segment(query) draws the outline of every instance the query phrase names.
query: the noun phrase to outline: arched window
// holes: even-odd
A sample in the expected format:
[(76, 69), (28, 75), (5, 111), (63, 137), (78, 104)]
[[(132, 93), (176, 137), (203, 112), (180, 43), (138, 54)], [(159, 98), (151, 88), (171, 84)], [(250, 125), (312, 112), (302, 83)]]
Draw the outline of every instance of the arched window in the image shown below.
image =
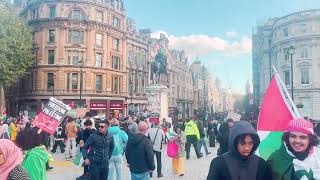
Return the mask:
[(85, 16), (80, 10), (76, 9), (74, 10), (72, 10), (69, 15), (68, 18), (70, 20), (85, 20)]

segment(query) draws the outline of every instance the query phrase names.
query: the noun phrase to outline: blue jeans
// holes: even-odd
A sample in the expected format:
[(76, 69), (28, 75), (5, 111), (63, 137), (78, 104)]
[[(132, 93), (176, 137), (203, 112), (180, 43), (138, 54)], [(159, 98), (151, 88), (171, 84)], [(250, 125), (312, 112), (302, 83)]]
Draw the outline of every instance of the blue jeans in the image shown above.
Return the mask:
[(131, 173), (131, 180), (150, 180), (150, 173), (148, 172), (144, 172), (146, 173), (137, 174)]
[(108, 180), (114, 180), (114, 172), (116, 172), (116, 180), (121, 180), (121, 169), (123, 157), (120, 153), (120, 155), (112, 156), (111, 157), (109, 161), (109, 173)]
[(199, 144), (198, 145), (198, 149), (201, 154), (201, 150), (203, 144), (206, 154), (210, 153), (209, 152), (206, 144), (206, 142), (204, 138), (200, 138)]

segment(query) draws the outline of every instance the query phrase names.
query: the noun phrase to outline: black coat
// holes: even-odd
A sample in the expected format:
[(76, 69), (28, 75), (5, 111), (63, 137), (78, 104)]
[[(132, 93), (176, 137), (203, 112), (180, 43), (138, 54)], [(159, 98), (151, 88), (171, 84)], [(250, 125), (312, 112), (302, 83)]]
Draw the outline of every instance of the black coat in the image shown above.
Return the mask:
[[(88, 159), (92, 162), (98, 164), (103, 164), (107, 166), (109, 162), (109, 160), (112, 154), (112, 152), (114, 148), (114, 141), (113, 136), (107, 135), (109, 134), (104, 134), (97, 132), (95, 133), (90, 135), (86, 142), (82, 148), (82, 152), (83, 156), (84, 159)], [(87, 152), (90, 147), (91, 151), (89, 153)]]
[(132, 134), (129, 138), (127, 143), (126, 152), (125, 151), (127, 161), (130, 167), (130, 171), (133, 173), (138, 174), (147, 172), (152, 171), (155, 169), (153, 146), (151, 140), (146, 136), (140, 133), (136, 134)]
[[(219, 156), (212, 160), (212, 161), (210, 165), (209, 173), (207, 177), (207, 180), (232, 180), (231, 177), (227, 164), (223, 156)], [(259, 158), (256, 176), (256, 180), (272, 180), (272, 175), (270, 167), (268, 165), (262, 158), (258, 157)]]
[[(234, 179), (241, 180), (272, 180), (272, 175), (271, 170), (266, 162), (261, 158), (254, 154), (260, 143), (259, 137), (257, 133), (254, 129), (251, 124), (246, 121), (239, 121), (230, 129), (229, 138), (228, 148), (228, 152), (224, 154), (213, 159), (211, 163), (207, 180), (230, 180)], [(244, 156), (240, 154), (237, 148), (239, 141), (239, 137), (242, 135), (248, 135), (252, 138), (253, 144), (252, 150), (248, 156)]]

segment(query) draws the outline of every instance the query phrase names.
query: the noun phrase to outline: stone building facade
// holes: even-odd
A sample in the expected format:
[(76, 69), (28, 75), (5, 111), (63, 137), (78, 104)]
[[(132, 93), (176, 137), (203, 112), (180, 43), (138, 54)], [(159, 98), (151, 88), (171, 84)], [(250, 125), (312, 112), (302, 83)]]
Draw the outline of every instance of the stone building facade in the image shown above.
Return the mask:
[[(255, 99), (256, 103), (261, 104), (264, 92), (268, 85), (272, 74), (272, 66), (276, 67), (280, 75), (290, 94), (291, 94), (291, 82), (293, 78), (293, 91), (295, 104), (303, 105), (303, 107), (298, 109), (302, 117), (309, 117), (320, 121), (320, 113), (318, 109), (320, 108), (320, 34), (320, 9), (314, 9), (290, 14), (283, 17), (270, 19), (262, 25), (258, 26), (253, 33), (253, 55), (252, 59), (254, 99)], [(288, 51), (290, 47), (293, 47), (295, 51), (292, 57), (293, 63), (293, 67), (291, 67), (291, 56)], [(291, 76), (291, 69), (293, 69), (293, 77)]]
[(130, 18), (127, 18), (127, 78), (127, 102), (129, 111), (137, 112), (141, 111), (145, 109), (147, 104), (147, 97), (145, 93), (145, 89), (149, 82), (149, 57), (148, 59), (149, 53), (149, 37), (144, 35), (146, 34), (142, 32), (137, 31), (134, 20)]
[(19, 104), (19, 110), (26, 110), (34, 113), (40, 111), (43, 106), (50, 97), (53, 96), (67, 103), (74, 101), (76, 105), (82, 105), (95, 113), (107, 114), (116, 117), (123, 111), (125, 100), (127, 93), (127, 84), (126, 73), (127, 69), (126, 58), (126, 37), (125, 14), (122, 0), (112, 0), (108, 1), (96, 0), (83, 0), (79, 1), (69, 0), (56, 1), (50, 0), (45, 1), (37, 0), (19, 0), (15, 2), (22, 7), (21, 16), (25, 17), (34, 31), (34, 42), (35, 62), (32, 70), (31, 77), (23, 79), (13, 88), (7, 96), (16, 98), (7, 98), (13, 101), (8, 103), (11, 108)]

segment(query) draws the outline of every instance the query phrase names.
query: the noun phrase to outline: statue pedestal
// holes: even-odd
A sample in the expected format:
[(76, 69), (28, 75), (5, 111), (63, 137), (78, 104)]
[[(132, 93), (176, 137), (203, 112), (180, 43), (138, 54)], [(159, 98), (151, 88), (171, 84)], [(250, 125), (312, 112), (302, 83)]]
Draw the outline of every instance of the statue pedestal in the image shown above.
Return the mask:
[(168, 118), (168, 90), (167, 86), (159, 84), (152, 84), (145, 88), (148, 100), (148, 104), (147, 107), (151, 114), (156, 113), (160, 115), (160, 121), (161, 123), (163, 118), (164, 118), (169, 122), (171, 123), (171, 119)]

